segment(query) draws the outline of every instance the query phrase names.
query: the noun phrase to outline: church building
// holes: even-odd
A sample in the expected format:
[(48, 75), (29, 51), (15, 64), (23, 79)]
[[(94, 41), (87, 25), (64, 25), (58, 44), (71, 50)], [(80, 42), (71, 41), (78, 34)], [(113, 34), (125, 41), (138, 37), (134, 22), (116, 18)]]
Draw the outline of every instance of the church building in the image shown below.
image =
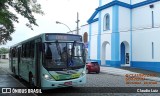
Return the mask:
[(115, 67), (119, 67), (126, 66), (133, 68), (137, 68), (154, 71), (159, 72), (160, 72), (160, 0), (99, 0), (99, 7), (95, 9), (95, 13), (94, 11), (92, 15), (88, 20), (88, 24), (87, 25), (81, 26), (81, 33), (88, 34), (88, 39), (86, 43), (88, 44), (88, 59), (93, 61), (97, 61), (100, 65)]

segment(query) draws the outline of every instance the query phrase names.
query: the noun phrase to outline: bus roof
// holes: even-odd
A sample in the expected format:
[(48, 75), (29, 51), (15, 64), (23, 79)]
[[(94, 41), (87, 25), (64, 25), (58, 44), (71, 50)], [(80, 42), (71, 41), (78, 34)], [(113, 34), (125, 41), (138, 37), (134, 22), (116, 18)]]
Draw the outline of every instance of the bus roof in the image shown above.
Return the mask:
[(80, 35), (75, 34), (61, 33), (41, 33), (41, 34), (34, 36), (25, 40), (18, 43), (14, 45), (10, 46), (10, 48), (15, 47), (22, 44), (27, 42), (30, 41), (37, 39), (40, 37), (44, 36), (45, 35), (67, 35), (78, 36), (82, 36)]

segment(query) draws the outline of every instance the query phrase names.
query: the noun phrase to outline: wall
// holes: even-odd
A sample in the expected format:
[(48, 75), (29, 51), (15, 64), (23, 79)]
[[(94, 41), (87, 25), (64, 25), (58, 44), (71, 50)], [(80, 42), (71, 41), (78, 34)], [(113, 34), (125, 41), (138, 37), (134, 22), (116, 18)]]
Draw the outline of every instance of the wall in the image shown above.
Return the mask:
[(130, 1), (132, 0), (119, 0), (117, 1), (123, 2), (129, 4), (130, 4)]
[[(133, 46), (132, 44), (133, 48), (133, 61), (147, 61), (156, 62), (160, 61), (160, 45), (159, 38), (160, 34), (159, 31), (160, 33), (160, 28), (152, 28), (154, 29), (149, 29), (139, 30), (133, 31)], [(154, 42), (154, 59), (152, 59), (152, 42)], [(153, 37), (155, 38), (152, 38)]]
[[(101, 11), (101, 33), (104, 34), (102, 33), (107, 33), (107, 34), (112, 32), (112, 7), (111, 7), (109, 8), (108, 8), (104, 10)], [(111, 15), (110, 16), (110, 30), (104, 30), (104, 16), (107, 14)]]
[[(111, 60), (111, 34), (103, 33), (101, 35), (101, 46), (102, 46), (104, 42), (107, 42), (106, 49), (106, 58), (105, 59), (107, 60)], [(101, 49), (101, 59), (102, 57), (103, 59), (102, 54), (103, 53)], [(102, 48), (103, 47), (101, 47), (101, 48)]]
[(151, 28), (152, 26), (152, 9), (150, 9), (148, 5), (144, 5), (146, 6), (139, 7), (132, 10), (133, 16), (132, 14), (133, 20), (132, 18), (133, 22), (133, 30), (136, 30), (142, 28)]
[(94, 59), (93, 60), (97, 59), (97, 41), (98, 27), (98, 22), (95, 22), (91, 24), (91, 38), (90, 51), (90, 55), (91, 53), (90, 58), (90, 59)]
[[(155, 2), (157, 3), (152, 3), (154, 4), (154, 8), (153, 9), (149, 8), (149, 5), (148, 5), (134, 9), (133, 10), (133, 61), (160, 61), (159, 59), (160, 55), (159, 56), (160, 50), (158, 52), (158, 47), (160, 47), (160, 44), (158, 39), (160, 34), (160, 19), (159, 21), (160, 13), (159, 11), (160, 7), (160, 2)], [(151, 44), (153, 42), (154, 42), (155, 48), (155, 57), (153, 60), (151, 53), (152, 53)], [(152, 28), (152, 11), (154, 11), (154, 27), (156, 27), (157, 28)]]
[(130, 30), (130, 16), (131, 18), (130, 13), (130, 9), (119, 6), (119, 31), (122, 32), (126, 32)]
[[(133, 4), (139, 3), (147, 0), (131, 0), (133, 2), (130, 4), (134, 5)], [(130, 1), (130, 0), (129, 0), (129, 1)]]

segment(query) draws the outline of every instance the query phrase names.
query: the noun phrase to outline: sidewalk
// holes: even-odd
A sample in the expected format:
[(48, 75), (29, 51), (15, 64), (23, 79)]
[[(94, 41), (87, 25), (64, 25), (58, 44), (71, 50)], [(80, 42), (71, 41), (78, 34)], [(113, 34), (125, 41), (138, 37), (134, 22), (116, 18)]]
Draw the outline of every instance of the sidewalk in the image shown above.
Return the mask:
[(101, 66), (100, 68), (101, 72), (103, 72), (114, 75), (118, 75), (125, 76), (127, 74), (154, 74), (157, 76), (155, 77), (145, 77), (145, 79), (150, 80), (156, 81), (160, 82), (160, 73), (151, 71), (149, 71), (141, 69), (126, 67), (118, 68)]

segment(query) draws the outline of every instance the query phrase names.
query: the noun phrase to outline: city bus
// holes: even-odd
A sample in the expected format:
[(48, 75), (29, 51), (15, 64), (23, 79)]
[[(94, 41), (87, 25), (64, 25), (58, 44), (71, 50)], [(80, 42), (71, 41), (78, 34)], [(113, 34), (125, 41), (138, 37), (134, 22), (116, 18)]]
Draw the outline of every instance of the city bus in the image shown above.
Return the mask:
[(10, 64), (10, 69), (13, 73), (14, 75), (27, 81), (30, 86), (31, 87), (35, 86), (42, 89), (49, 89), (61, 87), (75, 86), (81, 84), (85, 84), (86, 80), (86, 64), (85, 66), (86, 59), (85, 48), (83, 43), (82, 42), (82, 36), (78, 35), (61, 33), (44, 33), (39, 35), (38, 35), (10, 47), (10, 60), (9, 58)]

